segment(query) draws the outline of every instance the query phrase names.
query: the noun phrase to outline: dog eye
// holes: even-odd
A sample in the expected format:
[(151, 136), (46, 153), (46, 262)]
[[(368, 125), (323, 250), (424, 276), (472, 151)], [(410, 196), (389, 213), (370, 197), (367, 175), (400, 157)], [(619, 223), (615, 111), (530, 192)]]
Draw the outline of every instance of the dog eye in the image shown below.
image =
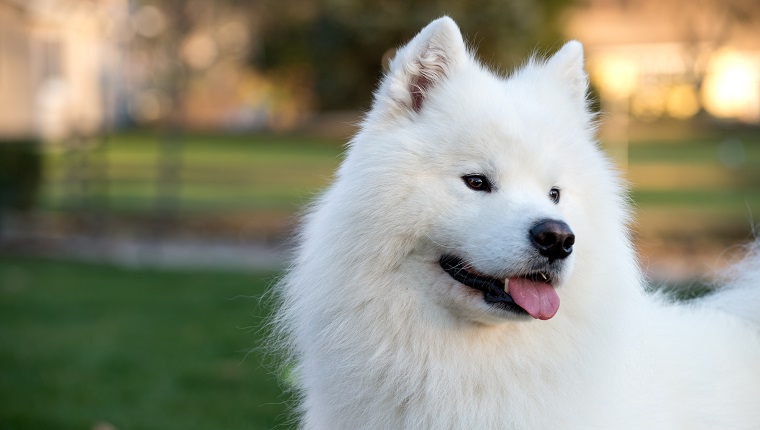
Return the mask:
[(492, 188), (490, 183), (488, 179), (483, 175), (467, 175), (462, 177), (467, 186), (472, 189), (478, 191), (490, 192)]
[(553, 188), (549, 191), (549, 196), (552, 201), (556, 204), (558, 204), (560, 200), (560, 191), (557, 187)]

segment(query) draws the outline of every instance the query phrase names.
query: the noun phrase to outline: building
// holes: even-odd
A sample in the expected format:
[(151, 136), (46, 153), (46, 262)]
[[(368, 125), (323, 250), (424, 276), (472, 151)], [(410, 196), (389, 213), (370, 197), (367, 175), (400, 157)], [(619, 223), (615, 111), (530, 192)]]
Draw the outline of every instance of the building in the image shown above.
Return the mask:
[(115, 120), (123, 92), (121, 75), (120, 32), (127, 17), (127, 0), (0, 0), (0, 140), (39, 139), (46, 141), (61, 141), (72, 135), (89, 135), (97, 132)]

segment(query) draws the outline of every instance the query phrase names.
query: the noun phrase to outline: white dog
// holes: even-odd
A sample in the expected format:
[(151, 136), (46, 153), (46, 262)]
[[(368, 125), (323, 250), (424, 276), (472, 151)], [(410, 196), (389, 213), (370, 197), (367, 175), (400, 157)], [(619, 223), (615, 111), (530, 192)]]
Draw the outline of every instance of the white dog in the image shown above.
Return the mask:
[(627, 229), (629, 210), (621, 180), (595, 143), (594, 118), (587, 108), (587, 84), (581, 44), (572, 40), (546, 61), (533, 60), (507, 78), (494, 75), (469, 54), (457, 25), (447, 16), (431, 23), (397, 53), (376, 94), (372, 108), (352, 142), (335, 181), (306, 216), (296, 260), (279, 286), (283, 303), (276, 322), (293, 358), (299, 385), (301, 425), (306, 429), (760, 429), (760, 278), (760, 258), (750, 258), (737, 268), (734, 285), (699, 302), (672, 304), (643, 293), (643, 282)]

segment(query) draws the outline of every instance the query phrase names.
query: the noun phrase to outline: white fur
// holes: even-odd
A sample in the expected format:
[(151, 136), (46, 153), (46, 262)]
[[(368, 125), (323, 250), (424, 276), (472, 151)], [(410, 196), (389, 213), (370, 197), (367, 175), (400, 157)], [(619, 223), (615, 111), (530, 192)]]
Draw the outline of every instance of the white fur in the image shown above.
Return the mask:
[[(301, 422), (304, 429), (621, 429), (760, 429), (760, 329), (731, 313), (736, 304), (727, 299), (718, 306), (665, 304), (643, 294), (642, 280), (626, 227), (630, 216), (622, 182), (595, 143), (593, 119), (586, 107), (586, 80), (581, 43), (571, 41), (547, 61), (532, 61), (506, 79), (483, 68), (467, 51), (456, 23), (446, 17), (435, 21), (398, 52), (376, 94), (374, 105), (350, 147), (334, 182), (306, 216), (296, 260), (279, 286), (283, 303), (276, 322), (292, 355), (299, 386)], [(480, 272), (505, 275), (523, 266), (530, 251), (526, 229), (539, 218), (563, 219), (574, 231), (577, 241), (556, 288), (562, 303), (555, 317), (546, 321), (519, 318), (485, 303), (481, 294), (454, 281), (437, 263), (442, 253), (453, 252), (466, 257)], [(757, 259), (740, 295), (755, 300), (741, 315), (756, 315), (760, 297)], [(469, 190), (460, 177), (474, 173), (485, 174), (494, 181), (493, 193)], [(561, 203), (554, 205), (546, 194), (554, 186), (561, 188)], [(420, 93), (421, 106), (415, 105), (414, 90)]]

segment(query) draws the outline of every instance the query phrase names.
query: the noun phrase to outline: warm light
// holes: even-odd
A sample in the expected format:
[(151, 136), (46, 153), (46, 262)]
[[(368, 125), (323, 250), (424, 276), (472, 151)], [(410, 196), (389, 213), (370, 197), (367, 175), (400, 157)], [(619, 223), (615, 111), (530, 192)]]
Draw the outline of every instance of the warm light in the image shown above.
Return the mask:
[(671, 117), (679, 119), (686, 119), (695, 115), (699, 110), (699, 102), (696, 90), (693, 86), (685, 84), (672, 86), (667, 94), (665, 103), (667, 112)]
[(193, 68), (198, 69), (204, 69), (209, 67), (215, 62), (218, 53), (217, 46), (214, 40), (209, 34), (198, 32), (187, 37), (182, 46), (182, 56), (186, 63)]
[(638, 70), (635, 63), (625, 58), (614, 55), (602, 55), (589, 64), (589, 68), (598, 87), (604, 98), (620, 100), (629, 97), (636, 87), (638, 80)]
[(702, 97), (705, 108), (712, 114), (718, 117), (738, 119), (751, 122), (760, 120), (760, 75), (757, 64), (739, 53), (730, 51), (721, 51), (710, 60), (706, 77), (703, 84)]

